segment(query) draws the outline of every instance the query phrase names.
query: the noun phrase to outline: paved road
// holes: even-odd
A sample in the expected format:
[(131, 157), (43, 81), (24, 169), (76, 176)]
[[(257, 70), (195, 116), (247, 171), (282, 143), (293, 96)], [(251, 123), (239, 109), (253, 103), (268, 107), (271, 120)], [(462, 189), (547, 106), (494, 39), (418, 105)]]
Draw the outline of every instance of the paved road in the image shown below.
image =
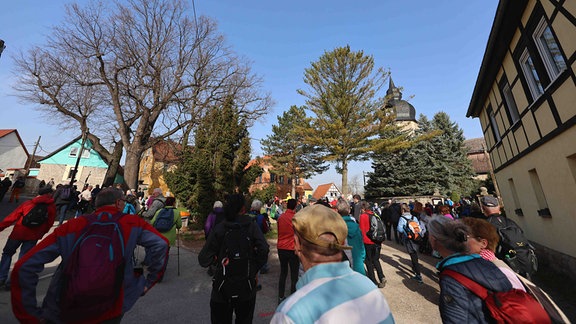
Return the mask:
[[(123, 323), (136, 323), (140, 324), (164, 322), (175, 323), (210, 323), (209, 301), (211, 282), (205, 270), (197, 264), (197, 248), (179, 248), (174, 247), (170, 251), (169, 265), (164, 281), (156, 286), (145, 296), (140, 298), (133, 308), (125, 315)], [(393, 315), (398, 323), (441, 323), (437, 305), (439, 292), (437, 275), (434, 266), (438, 260), (428, 256), (421, 256), (421, 262), (424, 285), (411, 280), (410, 259), (402, 246), (388, 241), (383, 245), (381, 259), (384, 272), (388, 280), (387, 287), (380, 289), (389, 302)], [(271, 253), (269, 260), (271, 271), (267, 274), (259, 276), (264, 289), (258, 292), (254, 323), (269, 323), (277, 304), (277, 283), (279, 271), (279, 265), (274, 241), (270, 241)], [(0, 323), (17, 323), (11, 311), (9, 292), (3, 291), (0, 295)], [(47, 266), (45, 273), (39, 284), (37, 299), (41, 300), (47, 288), (51, 274), (58, 264), (54, 263)], [(0, 219), (4, 218), (15, 206), (0, 202)], [(0, 233), (0, 246), (3, 246), (10, 232), (10, 228)], [(178, 277), (178, 262), (181, 270)]]

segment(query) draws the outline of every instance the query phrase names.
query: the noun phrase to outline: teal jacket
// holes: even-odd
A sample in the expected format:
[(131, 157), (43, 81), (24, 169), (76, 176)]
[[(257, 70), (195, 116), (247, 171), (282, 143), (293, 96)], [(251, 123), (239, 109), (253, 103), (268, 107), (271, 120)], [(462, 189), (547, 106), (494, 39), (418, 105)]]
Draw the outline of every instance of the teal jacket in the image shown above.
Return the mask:
[(351, 263), (353, 270), (361, 274), (365, 275), (364, 260), (366, 255), (361, 231), (359, 225), (352, 216), (348, 215), (349, 216), (343, 216), (348, 228), (347, 244), (352, 247), (352, 256)]

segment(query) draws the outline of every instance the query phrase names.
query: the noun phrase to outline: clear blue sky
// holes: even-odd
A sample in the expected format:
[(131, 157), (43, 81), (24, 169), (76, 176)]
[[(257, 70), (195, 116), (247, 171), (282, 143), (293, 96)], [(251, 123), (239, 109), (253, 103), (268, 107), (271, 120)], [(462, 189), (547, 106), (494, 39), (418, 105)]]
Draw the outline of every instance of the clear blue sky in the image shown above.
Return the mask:
[[(303, 81), (303, 72), (325, 52), (340, 46), (350, 45), (353, 50), (361, 50), (374, 57), (376, 66), (390, 69), (396, 85), (404, 88), (403, 95), (415, 106), (418, 116), (421, 112), (430, 118), (438, 111), (445, 111), (464, 131), (466, 138), (482, 137), (479, 121), (465, 117), (497, 6), (498, 0), (435, 1), (421, 0), (410, 1), (372, 0), (358, 2), (338, 0), (279, 1), (253, 0), (195, 0), (196, 14), (210, 16), (218, 22), (220, 31), (235, 51), (253, 60), (253, 70), (264, 78), (264, 89), (271, 92), (276, 104), (263, 122), (257, 122), (251, 131), (254, 155), (262, 155), (258, 140), (270, 133), (272, 123), (276, 123), (276, 117), (292, 105), (304, 105), (304, 98), (295, 92), (306, 87)], [(42, 136), (38, 155), (46, 155), (78, 135), (73, 132), (61, 132), (56, 125), (40, 117), (31, 104), (18, 102), (11, 87), (14, 79), (12, 55), (33, 45), (43, 43), (49, 27), (60, 23), (64, 14), (64, 4), (70, 2), (61, 0), (40, 1), (34, 0), (4, 1), (0, 14), (0, 38), (5, 40), (7, 48), (0, 59), (0, 105), (2, 114), (0, 129), (17, 129), (31, 154), (38, 137)], [(332, 170), (309, 181), (314, 186), (330, 181), (340, 185), (340, 176)], [(371, 171), (369, 163), (353, 163), (350, 169), (349, 178), (361, 179), (362, 171)]]

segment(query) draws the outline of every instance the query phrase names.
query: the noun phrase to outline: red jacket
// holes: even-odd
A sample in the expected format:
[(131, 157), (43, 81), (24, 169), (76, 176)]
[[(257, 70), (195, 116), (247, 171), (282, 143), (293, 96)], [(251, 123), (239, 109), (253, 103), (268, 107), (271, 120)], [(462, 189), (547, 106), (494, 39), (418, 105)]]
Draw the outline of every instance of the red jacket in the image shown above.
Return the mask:
[(287, 209), (278, 219), (278, 232), (277, 249), (288, 250), (295, 250), (294, 235), (294, 231), (292, 223), (292, 220), (295, 214), (294, 210)]
[[(10, 239), (28, 241), (40, 240), (52, 227), (56, 216), (56, 208), (54, 204), (54, 200), (49, 193), (34, 198), (25, 202), (20, 205), (0, 223), (0, 231), (1, 231), (12, 225), (15, 225), (9, 237)], [(47, 209), (48, 211), (48, 220), (43, 224), (38, 227), (33, 228), (22, 225), (22, 219), (37, 203), (44, 203), (49, 204)]]
[(370, 230), (370, 216), (374, 213), (371, 211), (366, 211), (360, 215), (359, 224), (360, 229), (362, 233), (363, 241), (364, 244), (373, 245), (375, 244), (371, 239), (367, 237), (366, 233)]

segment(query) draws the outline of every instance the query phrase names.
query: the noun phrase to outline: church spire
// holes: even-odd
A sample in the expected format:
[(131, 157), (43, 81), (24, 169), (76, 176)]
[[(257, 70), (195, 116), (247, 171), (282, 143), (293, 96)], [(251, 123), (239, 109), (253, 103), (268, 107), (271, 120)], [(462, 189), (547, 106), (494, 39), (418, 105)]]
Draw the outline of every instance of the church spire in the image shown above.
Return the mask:
[(388, 100), (400, 100), (402, 99), (402, 95), (399, 89), (396, 87), (395, 86), (391, 76), (390, 75), (389, 82), (389, 87), (386, 93)]

